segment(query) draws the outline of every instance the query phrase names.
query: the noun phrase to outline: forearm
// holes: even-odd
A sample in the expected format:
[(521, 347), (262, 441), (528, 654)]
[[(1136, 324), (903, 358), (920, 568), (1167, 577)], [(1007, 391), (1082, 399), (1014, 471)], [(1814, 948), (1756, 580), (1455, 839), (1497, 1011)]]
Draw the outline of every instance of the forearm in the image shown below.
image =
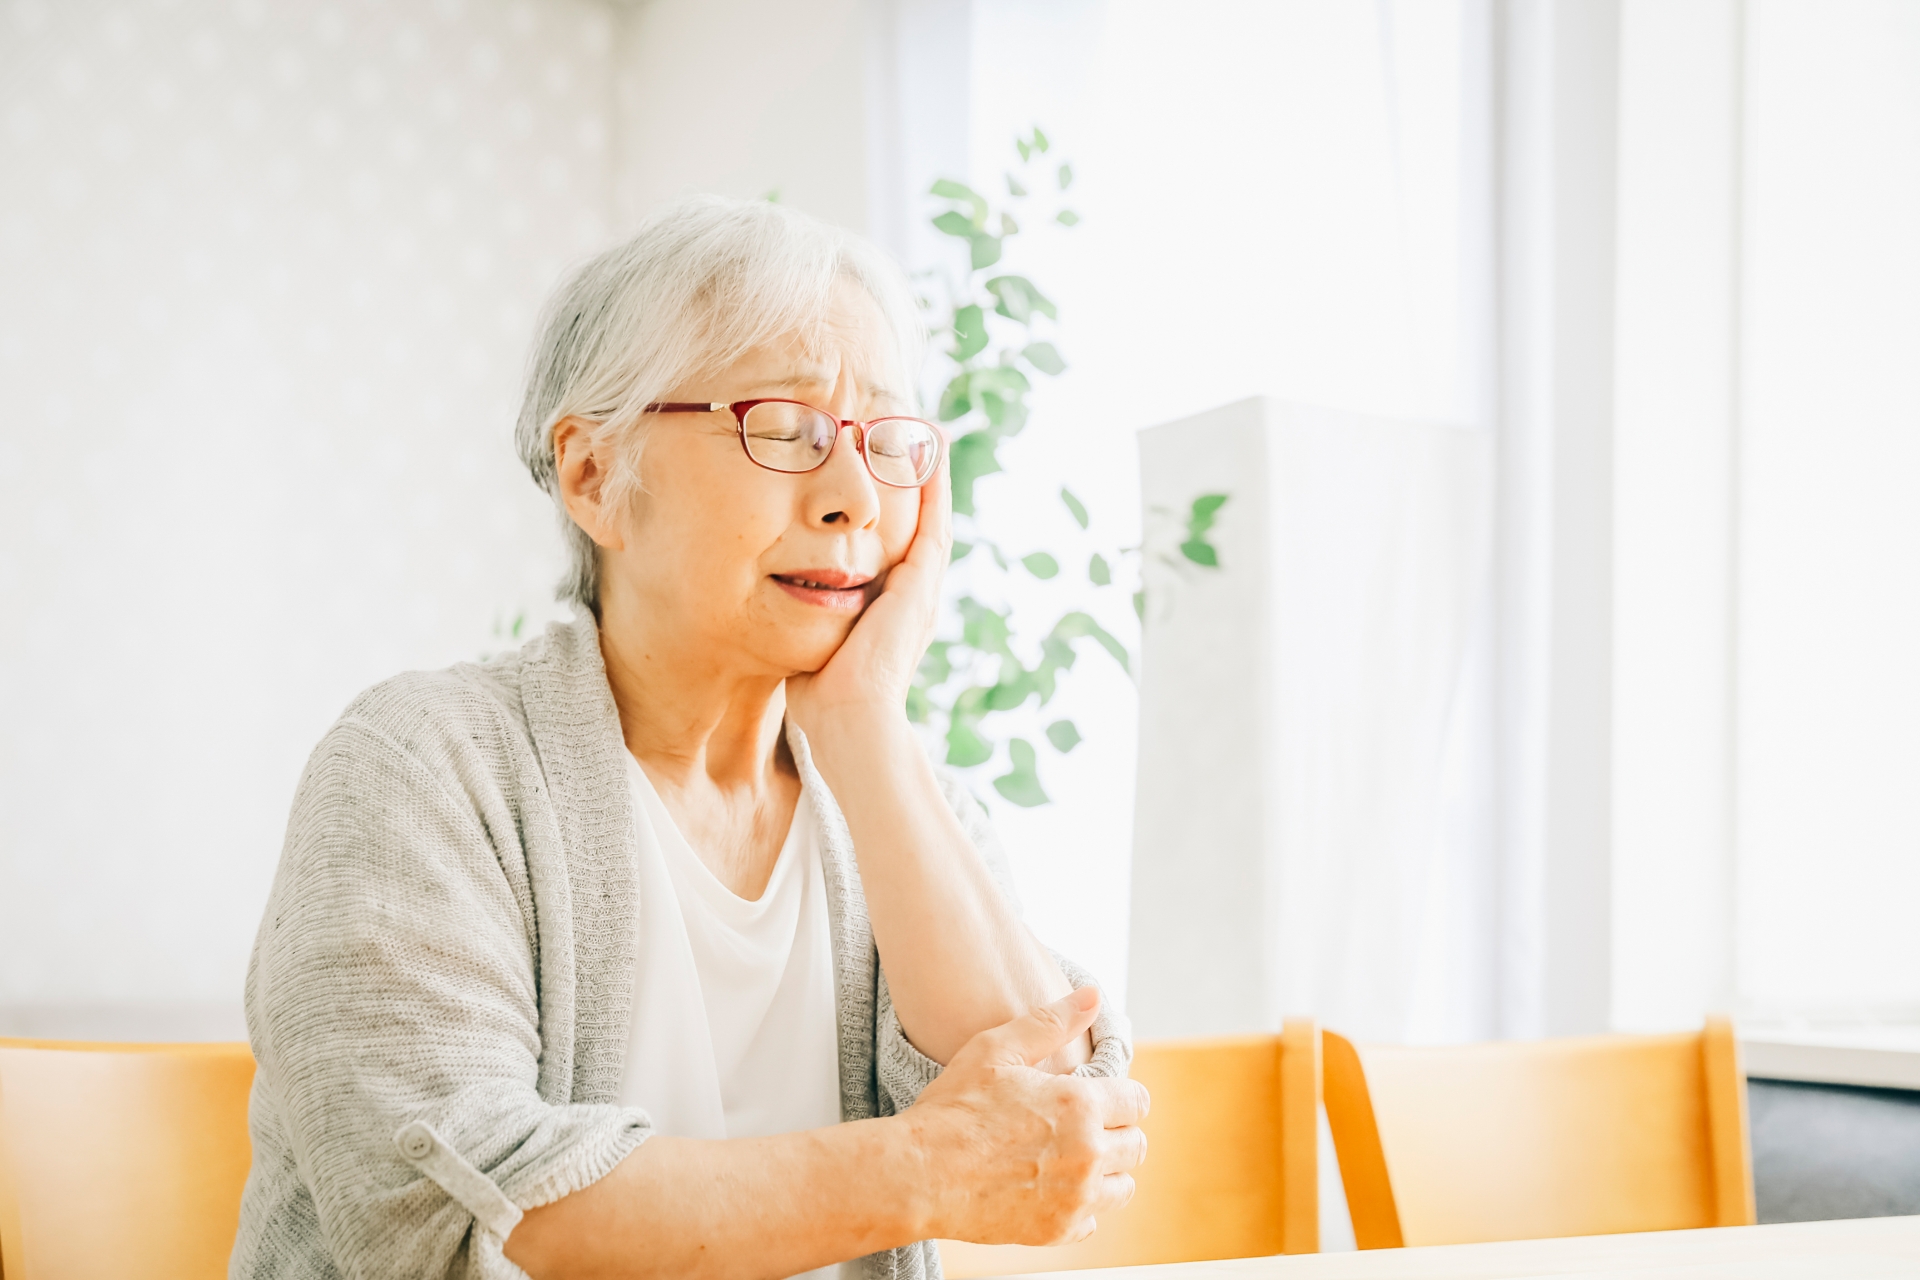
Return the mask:
[[(810, 741), (815, 762), (846, 817), (857, 856), (873, 932), (902, 1028), (919, 1051), (944, 1064), (974, 1035), (1066, 994), (1070, 986), (1053, 958), (1022, 923), (947, 802), (937, 777), (904, 721), (895, 716), (850, 716), (822, 727)], [(1068, 1069), (1087, 1059), (1091, 1043), (1084, 1037), (1064, 1049), (1049, 1066)]]
[(854, 1122), (776, 1137), (712, 1141), (659, 1136), (649, 1139), (598, 1182), (551, 1204), (528, 1212), (506, 1241), (506, 1256), (537, 1280), (588, 1280), (599, 1277), (681, 1277), (724, 1280), (787, 1276), (926, 1238), (938, 1230), (927, 1157), (913, 1122), (902, 1117)]

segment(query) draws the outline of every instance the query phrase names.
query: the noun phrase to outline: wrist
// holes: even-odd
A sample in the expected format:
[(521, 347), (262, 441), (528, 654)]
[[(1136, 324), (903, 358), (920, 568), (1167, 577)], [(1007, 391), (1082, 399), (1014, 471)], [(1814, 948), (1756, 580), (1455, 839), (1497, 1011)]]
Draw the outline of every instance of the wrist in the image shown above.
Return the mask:
[(892, 1137), (894, 1176), (888, 1182), (897, 1193), (892, 1201), (899, 1217), (896, 1226), (906, 1241), (945, 1238), (949, 1233), (945, 1226), (950, 1216), (943, 1201), (950, 1188), (940, 1174), (946, 1162), (941, 1159), (943, 1132), (935, 1112), (912, 1108), (900, 1115), (879, 1122), (894, 1127)]
[(867, 772), (889, 769), (903, 759), (917, 759), (925, 756), (902, 709), (891, 705), (864, 704), (840, 704), (819, 710), (802, 725), (817, 767), (832, 787), (854, 771)]

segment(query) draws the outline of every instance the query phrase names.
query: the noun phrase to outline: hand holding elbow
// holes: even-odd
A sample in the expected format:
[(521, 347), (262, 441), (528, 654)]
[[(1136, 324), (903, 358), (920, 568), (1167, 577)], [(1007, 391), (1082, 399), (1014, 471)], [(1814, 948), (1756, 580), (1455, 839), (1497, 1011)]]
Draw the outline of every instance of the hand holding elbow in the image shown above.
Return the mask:
[(1052, 1074), (1035, 1066), (1086, 1032), (1098, 1008), (1098, 991), (1087, 987), (973, 1038), (904, 1117), (915, 1125), (932, 1164), (927, 1173), (936, 1191), (936, 1235), (980, 1243), (1064, 1244), (1082, 1239), (1093, 1232), (1098, 1216), (1124, 1206), (1134, 1194), (1133, 1171), (1145, 1157), (1146, 1139), (1138, 1125), (1150, 1105), (1146, 1089), (1135, 1081)]

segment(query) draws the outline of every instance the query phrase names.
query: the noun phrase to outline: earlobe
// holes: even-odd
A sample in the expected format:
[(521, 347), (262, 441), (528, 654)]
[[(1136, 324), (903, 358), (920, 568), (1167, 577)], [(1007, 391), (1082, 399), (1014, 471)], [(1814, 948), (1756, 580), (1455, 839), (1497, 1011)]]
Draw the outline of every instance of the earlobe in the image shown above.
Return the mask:
[(624, 539), (614, 512), (603, 501), (608, 469), (595, 447), (589, 430), (591, 423), (569, 416), (554, 427), (554, 441), (556, 480), (561, 498), (570, 517), (603, 550), (624, 551)]

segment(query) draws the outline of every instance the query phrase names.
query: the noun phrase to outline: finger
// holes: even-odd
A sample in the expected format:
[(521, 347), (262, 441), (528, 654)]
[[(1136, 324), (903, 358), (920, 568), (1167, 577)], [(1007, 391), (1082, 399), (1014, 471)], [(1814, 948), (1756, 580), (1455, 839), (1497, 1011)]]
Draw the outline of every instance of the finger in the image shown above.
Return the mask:
[(934, 474), (921, 488), (918, 521), (915, 539), (908, 552), (908, 559), (936, 574), (943, 570), (951, 548), (951, 484), (949, 476), (949, 453), (943, 449), (942, 458)]
[(1137, 1081), (1121, 1078), (1083, 1079), (1084, 1084), (1095, 1091), (1101, 1110), (1104, 1128), (1118, 1128), (1138, 1125), (1148, 1115), (1151, 1105), (1150, 1095), (1144, 1085)]
[(1022, 1016), (978, 1034), (956, 1055), (955, 1066), (963, 1059), (977, 1061), (983, 1065), (1035, 1065), (1087, 1030), (1091, 1026), (1099, 1006), (1098, 988), (1083, 987), (1048, 1005), (1037, 1006)]
[(1126, 1206), (1134, 1198), (1136, 1187), (1134, 1178), (1126, 1173), (1111, 1173), (1103, 1176), (1093, 1209), (1095, 1217), (1110, 1214)]
[(1108, 1129), (1103, 1136), (1098, 1166), (1102, 1174), (1130, 1173), (1145, 1161), (1149, 1143), (1144, 1132), (1136, 1127)]

